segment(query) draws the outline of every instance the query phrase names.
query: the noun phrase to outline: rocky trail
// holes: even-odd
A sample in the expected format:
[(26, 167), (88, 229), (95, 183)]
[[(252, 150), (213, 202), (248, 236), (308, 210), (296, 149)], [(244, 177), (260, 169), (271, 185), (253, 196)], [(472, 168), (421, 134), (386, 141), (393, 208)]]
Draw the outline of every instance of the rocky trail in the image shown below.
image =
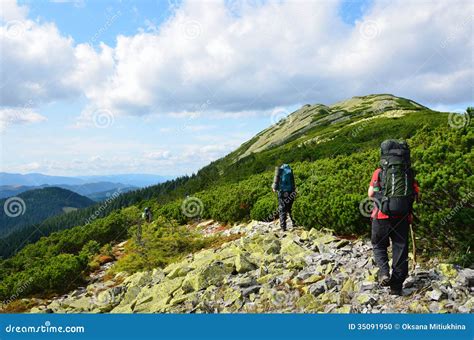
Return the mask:
[[(372, 260), (372, 248), (369, 241), (339, 239), (327, 231), (295, 229), (282, 233), (277, 223), (253, 222), (226, 228), (213, 221), (206, 221), (194, 227), (205, 235), (242, 236), (215, 249), (202, 250), (164, 268), (132, 274), (119, 273), (110, 279), (106, 272), (114, 262), (104, 263), (98, 271), (93, 274), (87, 287), (79, 288), (68, 294), (48, 300), (37, 299), (37, 305), (29, 311), (36, 313), (278, 313), (474, 313), (474, 270), (433, 261), (410, 272), (401, 297), (390, 295), (388, 288), (381, 287), (376, 283), (377, 271)], [(114, 247), (114, 252), (123, 253), (124, 242)]]

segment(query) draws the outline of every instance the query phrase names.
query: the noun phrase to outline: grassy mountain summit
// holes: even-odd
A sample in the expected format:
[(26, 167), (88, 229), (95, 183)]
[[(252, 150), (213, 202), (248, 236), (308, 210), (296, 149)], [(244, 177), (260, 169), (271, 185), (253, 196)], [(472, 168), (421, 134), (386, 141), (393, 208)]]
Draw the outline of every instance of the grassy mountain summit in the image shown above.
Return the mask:
[(253, 153), (265, 151), (296, 140), (299, 144), (312, 141), (319, 143), (329, 138), (328, 133), (335, 132), (331, 127), (336, 125), (340, 127), (357, 125), (372, 119), (389, 118), (399, 118), (409, 114), (423, 110), (432, 111), (427, 108), (413, 101), (391, 95), (371, 95), (362, 97), (356, 97), (328, 106), (321, 104), (307, 104), (258, 134), (252, 141), (235, 151), (235, 156), (241, 159)]
[(394, 138), (407, 139), (413, 136), (416, 132), (424, 127), (434, 127), (447, 124), (448, 114), (434, 111), (411, 100), (387, 94), (376, 94), (356, 97), (327, 106), (322, 104), (305, 105), (259, 133), (230, 154), (202, 169), (198, 173), (207, 174), (207, 178), (214, 178), (216, 173), (224, 177), (226, 181), (234, 179), (240, 180), (253, 174), (271, 170), (276, 164), (304, 161), (315, 161), (322, 158), (330, 158), (340, 155), (349, 155), (355, 152), (377, 149), (384, 139)]
[(436, 256), (466, 266), (472, 265), (473, 261), (471, 246), (474, 242), (472, 231), (474, 208), (471, 202), (474, 190), (474, 179), (472, 175), (474, 132), (470, 126), (449, 126), (450, 114), (433, 111), (410, 100), (387, 95), (373, 95), (353, 98), (331, 106), (315, 105), (305, 106), (257, 135), (230, 154), (206, 166), (193, 175), (121, 195), (112, 201), (101, 211), (101, 215), (86, 225), (86, 219), (97, 210), (97, 206), (63, 215), (64, 219), (42, 226), (44, 235), (57, 231), (27, 246), (10, 258), (0, 261), (0, 298), (5, 299), (16, 293), (25, 281), (30, 282), (26, 289), (21, 289), (21, 296), (50, 293), (56, 294), (67, 291), (82, 283), (86, 277), (96, 266), (94, 259), (118, 242), (136, 237), (142, 208), (149, 205), (159, 223), (157, 230), (145, 225), (141, 242), (131, 242), (120, 265), (121, 270), (131, 272), (162, 267), (181, 259), (191, 252), (210, 245), (188, 232), (185, 226), (194, 220), (204, 218), (230, 225), (252, 219), (271, 222), (276, 216), (276, 198), (270, 189), (274, 167), (284, 162), (292, 164), (296, 177), (298, 194), (294, 207), (294, 216), (298, 224), (306, 229), (331, 229), (336, 236), (367, 237), (370, 231), (366, 194), (371, 175), (379, 163), (379, 145), (384, 139), (393, 138), (408, 139), (412, 152), (412, 163), (421, 187), (422, 202), (415, 206), (415, 228), (419, 257), (426, 259)]

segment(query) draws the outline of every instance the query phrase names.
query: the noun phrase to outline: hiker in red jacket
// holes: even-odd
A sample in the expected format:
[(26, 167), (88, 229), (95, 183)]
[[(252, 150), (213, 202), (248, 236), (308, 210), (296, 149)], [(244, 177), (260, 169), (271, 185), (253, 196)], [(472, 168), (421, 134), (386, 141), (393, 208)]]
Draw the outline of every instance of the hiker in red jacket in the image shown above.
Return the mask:
[[(371, 216), (372, 222), (372, 233), (371, 240), (376, 264), (379, 268), (379, 283), (383, 286), (391, 286), (391, 294), (402, 295), (403, 283), (408, 274), (408, 242), (409, 226), (412, 222), (412, 205), (414, 200), (418, 200), (419, 188), (410, 165), (408, 145), (404, 142), (400, 143), (396, 141), (389, 140), (381, 144), (382, 162), (382, 167), (374, 170), (368, 191), (368, 195), (375, 203)], [(392, 241), (392, 274), (390, 277), (389, 261), (387, 249)]]

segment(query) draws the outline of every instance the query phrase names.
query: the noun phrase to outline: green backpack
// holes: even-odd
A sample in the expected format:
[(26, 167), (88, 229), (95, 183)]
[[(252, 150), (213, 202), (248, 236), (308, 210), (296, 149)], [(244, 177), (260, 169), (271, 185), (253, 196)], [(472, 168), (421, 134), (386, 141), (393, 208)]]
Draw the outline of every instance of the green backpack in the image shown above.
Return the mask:
[(380, 208), (383, 213), (389, 216), (404, 216), (411, 212), (415, 193), (413, 188), (414, 182), (414, 173), (411, 167), (410, 152), (408, 144), (404, 141), (391, 140), (387, 140), (381, 143), (381, 170), (379, 174), (379, 178), (381, 190), (381, 195)]
[(280, 174), (279, 191), (284, 192), (292, 192), (295, 190), (294, 186), (294, 182), (293, 173), (291, 167), (287, 164), (283, 164), (280, 168)]

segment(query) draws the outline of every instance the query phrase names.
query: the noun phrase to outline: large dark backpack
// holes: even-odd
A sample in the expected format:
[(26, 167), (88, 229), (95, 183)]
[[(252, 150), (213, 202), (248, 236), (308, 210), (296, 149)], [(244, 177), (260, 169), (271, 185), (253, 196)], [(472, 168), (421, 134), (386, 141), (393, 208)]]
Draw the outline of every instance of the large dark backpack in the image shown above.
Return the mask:
[(288, 164), (284, 164), (280, 167), (279, 174), (280, 179), (279, 182), (279, 191), (284, 192), (293, 192), (295, 188), (294, 187), (294, 179), (292, 170)]
[(387, 140), (381, 143), (381, 170), (379, 174), (379, 180), (381, 189), (380, 208), (383, 213), (392, 216), (404, 216), (411, 212), (414, 199), (414, 173), (411, 167), (410, 152), (408, 144), (404, 141), (391, 140)]

